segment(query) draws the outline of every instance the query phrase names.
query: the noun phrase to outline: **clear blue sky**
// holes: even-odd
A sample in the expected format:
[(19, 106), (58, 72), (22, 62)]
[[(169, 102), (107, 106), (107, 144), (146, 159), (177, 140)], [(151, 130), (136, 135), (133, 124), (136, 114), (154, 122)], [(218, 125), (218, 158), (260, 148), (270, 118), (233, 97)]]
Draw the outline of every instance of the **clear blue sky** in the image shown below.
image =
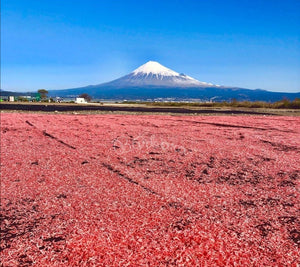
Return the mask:
[(62, 89), (106, 82), (124, 75), (151, 59), (178, 72), (182, 72), (199, 80), (224, 85), (237, 86), (247, 88), (260, 88), (273, 91), (300, 91), (300, 0), (193, 0), (38, 0), (1, 0), (1, 88), (5, 90), (24, 91), (32, 91), (40, 88), (53, 89)]

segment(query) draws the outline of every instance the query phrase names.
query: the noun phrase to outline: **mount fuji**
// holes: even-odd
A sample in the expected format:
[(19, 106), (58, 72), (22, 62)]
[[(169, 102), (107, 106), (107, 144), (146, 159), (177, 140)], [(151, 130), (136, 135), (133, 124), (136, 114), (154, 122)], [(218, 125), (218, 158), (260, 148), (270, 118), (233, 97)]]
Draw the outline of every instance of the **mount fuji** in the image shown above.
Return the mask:
[(211, 86), (213, 85), (205, 82), (201, 82), (195, 79), (184, 74), (180, 74), (170, 69), (165, 67), (159, 63), (154, 61), (150, 61), (145, 64), (141, 66), (129, 74), (125, 76), (113, 81), (109, 83), (110, 85), (121, 86), (153, 86), (176, 87), (196, 87)]
[(173, 100), (177, 101), (192, 100), (197, 100), (206, 101), (214, 99), (216, 101), (229, 101), (234, 98), (240, 101), (246, 100), (253, 101), (277, 101), (286, 98), (292, 100), (297, 97), (300, 97), (300, 93), (288, 93), (272, 92), (258, 89), (254, 90), (234, 87), (228, 87), (200, 81), (181, 73), (176, 72), (154, 61), (149, 61), (132, 72), (118, 79), (105, 83), (77, 88), (58, 90), (49, 90), (50, 96), (71, 97), (79, 96), (79, 94), (86, 93), (90, 95), (94, 98), (106, 100)]

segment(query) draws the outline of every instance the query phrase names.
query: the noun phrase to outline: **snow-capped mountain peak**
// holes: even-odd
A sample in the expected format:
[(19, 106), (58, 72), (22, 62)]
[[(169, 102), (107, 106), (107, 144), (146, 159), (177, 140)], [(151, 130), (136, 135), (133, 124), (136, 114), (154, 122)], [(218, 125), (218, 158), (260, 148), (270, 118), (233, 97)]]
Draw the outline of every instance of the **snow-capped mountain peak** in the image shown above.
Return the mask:
[(179, 87), (208, 86), (212, 86), (214, 84), (199, 81), (191, 77), (181, 73), (176, 72), (164, 66), (157, 62), (153, 61), (149, 61), (136, 69), (128, 75), (124, 77), (127, 83), (138, 85), (148, 85), (161, 86), (174, 87), (178, 86)]
[(134, 75), (143, 74), (148, 74), (146, 75), (153, 74), (157, 74), (165, 76), (177, 76), (180, 74), (170, 69), (165, 67), (159, 63), (154, 61), (149, 61), (136, 69), (132, 72)]

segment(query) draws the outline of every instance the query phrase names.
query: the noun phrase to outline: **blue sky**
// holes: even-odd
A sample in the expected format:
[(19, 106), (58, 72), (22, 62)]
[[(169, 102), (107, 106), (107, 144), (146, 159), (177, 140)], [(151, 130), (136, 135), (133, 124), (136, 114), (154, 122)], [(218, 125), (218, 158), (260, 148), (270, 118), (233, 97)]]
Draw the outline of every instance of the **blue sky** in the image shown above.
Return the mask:
[(300, 0), (225, 0), (163, 0), (135, 0), (1, 0), (1, 88), (6, 90), (23, 91), (33, 91), (40, 88), (53, 89), (71, 88), (110, 81), (126, 74), (148, 61), (153, 60), (178, 72), (182, 72), (199, 80), (224, 85), (237, 86), (247, 88), (260, 88), (273, 91), (281, 91), (300, 92)]

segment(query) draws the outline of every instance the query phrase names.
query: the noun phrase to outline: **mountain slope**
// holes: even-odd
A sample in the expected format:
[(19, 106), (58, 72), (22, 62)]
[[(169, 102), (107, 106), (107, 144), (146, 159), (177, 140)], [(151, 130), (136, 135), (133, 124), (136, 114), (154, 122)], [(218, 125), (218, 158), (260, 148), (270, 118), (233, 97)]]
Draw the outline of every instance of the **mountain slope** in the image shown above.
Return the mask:
[(33, 96), (33, 97), (37, 95), (37, 92), (20, 92), (8, 91), (0, 89), (0, 96), (3, 96), (1, 97), (6, 96), (4, 97), (9, 96)]

